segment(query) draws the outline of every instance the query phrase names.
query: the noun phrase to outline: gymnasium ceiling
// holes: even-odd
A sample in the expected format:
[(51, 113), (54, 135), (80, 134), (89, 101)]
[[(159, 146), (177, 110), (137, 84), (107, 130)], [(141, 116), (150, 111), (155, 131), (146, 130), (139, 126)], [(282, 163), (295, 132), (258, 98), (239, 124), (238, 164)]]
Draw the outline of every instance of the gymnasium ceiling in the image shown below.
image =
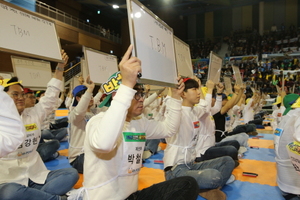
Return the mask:
[[(153, 12), (158, 13), (167, 11), (171, 11), (183, 16), (198, 14), (224, 9), (235, 7), (250, 5), (257, 4), (263, 0), (138, 0)], [(111, 15), (115, 18), (123, 18), (127, 16), (126, 4), (126, 0), (76, 0), (76, 1), (89, 7), (96, 10), (100, 10), (102, 14), (107, 15)], [(117, 4), (121, 7), (117, 10), (112, 8), (112, 4)], [(264, 2), (269, 1), (276, 1), (274, 0), (264, 0)]]

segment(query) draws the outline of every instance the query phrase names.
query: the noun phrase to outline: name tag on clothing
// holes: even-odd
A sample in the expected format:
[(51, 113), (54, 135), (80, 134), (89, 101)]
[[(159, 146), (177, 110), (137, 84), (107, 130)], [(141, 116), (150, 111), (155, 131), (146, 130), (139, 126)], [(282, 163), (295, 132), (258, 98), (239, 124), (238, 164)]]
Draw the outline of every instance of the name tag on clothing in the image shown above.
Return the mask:
[(24, 125), (25, 127), (25, 129), (27, 132), (37, 130), (38, 128), (36, 124), (35, 123), (31, 124)]
[(146, 137), (145, 133), (137, 133), (127, 132), (123, 132), (123, 134), (125, 142), (144, 142), (146, 141)]
[(195, 128), (199, 128), (200, 126), (200, 122), (198, 121), (194, 122), (193, 121), (194, 127)]
[(290, 143), (286, 146), (287, 148), (287, 150), (293, 166), (297, 173), (300, 175), (300, 142), (297, 142), (295, 141)]
[(276, 127), (274, 134), (274, 135), (279, 136), (281, 136), (282, 132), (283, 134), (283, 129), (277, 128)]
[(142, 164), (142, 154), (144, 149), (146, 138), (146, 137), (145, 133), (144, 133), (123, 132), (124, 143), (123, 144), (123, 151), (127, 158), (127, 159), (122, 160), (122, 166), (119, 172), (119, 175), (125, 176), (131, 174), (136, 174), (140, 171)]

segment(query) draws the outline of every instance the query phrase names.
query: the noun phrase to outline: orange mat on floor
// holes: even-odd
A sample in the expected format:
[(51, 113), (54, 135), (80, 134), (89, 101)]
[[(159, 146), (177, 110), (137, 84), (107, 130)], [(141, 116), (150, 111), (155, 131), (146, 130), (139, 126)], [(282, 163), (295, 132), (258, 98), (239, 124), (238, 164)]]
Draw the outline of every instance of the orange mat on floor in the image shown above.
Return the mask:
[(274, 149), (274, 144), (273, 140), (257, 139), (248, 139), (248, 142), (249, 146), (258, 146), (260, 148), (265, 148)]
[(272, 131), (273, 130), (271, 126), (264, 126), (264, 129), (262, 129), (256, 128), (259, 130), (265, 130)]
[[(241, 159), (240, 161), (240, 165), (234, 169), (233, 174), (235, 175), (236, 179), (237, 180), (242, 181), (246, 181), (252, 183), (266, 184), (272, 186), (277, 186), (276, 179), (276, 173), (277, 175), (276, 168), (276, 163), (274, 162), (265, 161), (261, 161), (245, 159)], [(252, 177), (244, 176), (243, 177), (242, 172), (249, 172), (256, 173), (259, 175), (256, 177)]]
[(55, 115), (56, 113), (56, 117), (63, 117), (68, 116), (68, 114), (69, 110), (65, 109), (67, 110), (56, 110)]
[(159, 146), (161, 147), (161, 150), (165, 150), (165, 149), (167, 145), (168, 144), (164, 143), (160, 142)]
[(83, 174), (79, 174), (79, 179), (76, 184), (75, 184), (73, 188), (77, 189), (83, 186), (82, 184), (83, 182)]
[(65, 149), (58, 151), (61, 156), (65, 156), (68, 157), (68, 149)]
[[(164, 173), (163, 170), (150, 168), (144, 167), (142, 167), (142, 168), (139, 175), (138, 190), (140, 190), (151, 186), (154, 184), (159, 183), (165, 181)], [(77, 189), (83, 186), (82, 184), (83, 182), (83, 174), (79, 174), (79, 179), (75, 185), (74, 186), (75, 189)]]
[(140, 190), (151, 186), (154, 184), (159, 183), (165, 181), (164, 173), (163, 170), (159, 169), (148, 168), (146, 167), (142, 167), (140, 173), (139, 172), (138, 190)]
[[(266, 184), (272, 186), (277, 186), (276, 181), (276, 163), (272, 162), (241, 159), (238, 167), (234, 169), (233, 173), (238, 181), (246, 181), (252, 183)], [(151, 185), (165, 181), (164, 173), (163, 170), (144, 167), (142, 168), (139, 175), (138, 190), (140, 190), (151, 186)], [(78, 182), (74, 186), (75, 189), (82, 187), (83, 179), (83, 175), (79, 173), (79, 178)], [(242, 176), (242, 172), (251, 172), (259, 174), (257, 177), (252, 177)]]

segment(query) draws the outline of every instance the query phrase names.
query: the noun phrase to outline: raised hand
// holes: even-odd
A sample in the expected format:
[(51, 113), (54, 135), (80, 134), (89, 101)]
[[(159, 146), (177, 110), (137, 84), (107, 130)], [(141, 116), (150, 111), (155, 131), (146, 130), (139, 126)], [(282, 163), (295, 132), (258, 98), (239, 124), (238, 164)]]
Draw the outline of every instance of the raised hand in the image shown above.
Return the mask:
[(178, 82), (177, 88), (172, 88), (172, 98), (174, 98), (179, 100), (181, 99), (181, 95), (184, 90), (185, 86), (182, 78), (180, 76), (177, 78)]
[(88, 92), (92, 93), (95, 86), (94, 82), (90, 80), (90, 76), (88, 76), (85, 81), (84, 84), (88, 89), (87, 88)]
[(136, 57), (131, 57), (131, 55), (133, 47), (134, 46), (130, 45), (123, 57), (120, 63), (119, 62), (119, 67), (121, 72), (122, 78), (122, 84), (132, 88), (134, 87), (137, 81), (137, 77), (138, 73), (141, 73), (141, 61)]

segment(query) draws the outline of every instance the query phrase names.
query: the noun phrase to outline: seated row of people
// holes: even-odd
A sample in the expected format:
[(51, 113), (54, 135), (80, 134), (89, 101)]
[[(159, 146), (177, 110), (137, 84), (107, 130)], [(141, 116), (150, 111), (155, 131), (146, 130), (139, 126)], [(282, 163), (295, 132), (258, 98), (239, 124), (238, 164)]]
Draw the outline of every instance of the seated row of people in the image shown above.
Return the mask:
[[(119, 65), (121, 71), (111, 76), (109, 80), (114, 79), (118, 83), (112, 91), (103, 91), (108, 96), (101, 102), (100, 107), (96, 107), (102, 95), (102, 91), (97, 94), (98, 98), (95, 103), (92, 95), (95, 85), (88, 77), (83, 84), (73, 88), (73, 97), (68, 118), (70, 123), (69, 144), (69, 163), (76, 169), (68, 168), (49, 172), (45, 167), (36, 151), (41, 134), (43, 120), (56, 109), (60, 88), (63, 64), (59, 64), (55, 73), (56, 78), (51, 80), (44, 95), (34, 107), (25, 109), (24, 99), (25, 95), (21, 84), (16, 80), (11, 80), (3, 84), (4, 90), (13, 99), (25, 126), (26, 135), (20, 147), (0, 160), (8, 169), (7, 177), (0, 185), (0, 194), (7, 194), (6, 199), (12, 199), (19, 198), (21, 194), (24, 199), (34, 199), (30, 195), (42, 196), (46, 199), (66, 199), (65, 193), (71, 189), (78, 179), (78, 172), (84, 174), (84, 186), (78, 192), (77, 198), (81, 195), (85, 199), (196, 199), (198, 194), (207, 199), (226, 199), (226, 195), (219, 189), (233, 181), (232, 170), (239, 164), (239, 155), (245, 151), (247, 146), (248, 135), (256, 135), (255, 125), (249, 124), (253, 115), (250, 115), (248, 123), (244, 125), (237, 125), (240, 120), (235, 114), (241, 114), (241, 107), (245, 98), (243, 94), (245, 88), (236, 84), (234, 92), (229, 100), (223, 93), (224, 87), (220, 82), (216, 84), (209, 80), (206, 84), (207, 91), (202, 91), (202, 86), (200, 80), (196, 78), (178, 78), (178, 84), (177, 88), (170, 89), (169, 97), (159, 100), (159, 104), (155, 99), (162, 90), (145, 100), (144, 85), (137, 83), (137, 75), (141, 70), (141, 61), (135, 57), (130, 57), (133, 46), (130, 46)], [(166, 181), (138, 191), (138, 174), (142, 166), (142, 156), (146, 140), (151, 139), (157, 140), (166, 138), (167, 146), (164, 153), (164, 169)], [(261, 103), (259, 95), (254, 94), (255, 106)], [(26, 177), (11, 177), (15, 174), (22, 174), (23, 170)], [(157, 106), (146, 111), (145, 107), (150, 107), (152, 101)], [(11, 162), (15, 160), (23, 164), (16, 166)], [(154, 110), (155, 115), (148, 115)], [(68, 57), (63, 53), (65, 61)], [(216, 93), (212, 92), (216, 86)]]

